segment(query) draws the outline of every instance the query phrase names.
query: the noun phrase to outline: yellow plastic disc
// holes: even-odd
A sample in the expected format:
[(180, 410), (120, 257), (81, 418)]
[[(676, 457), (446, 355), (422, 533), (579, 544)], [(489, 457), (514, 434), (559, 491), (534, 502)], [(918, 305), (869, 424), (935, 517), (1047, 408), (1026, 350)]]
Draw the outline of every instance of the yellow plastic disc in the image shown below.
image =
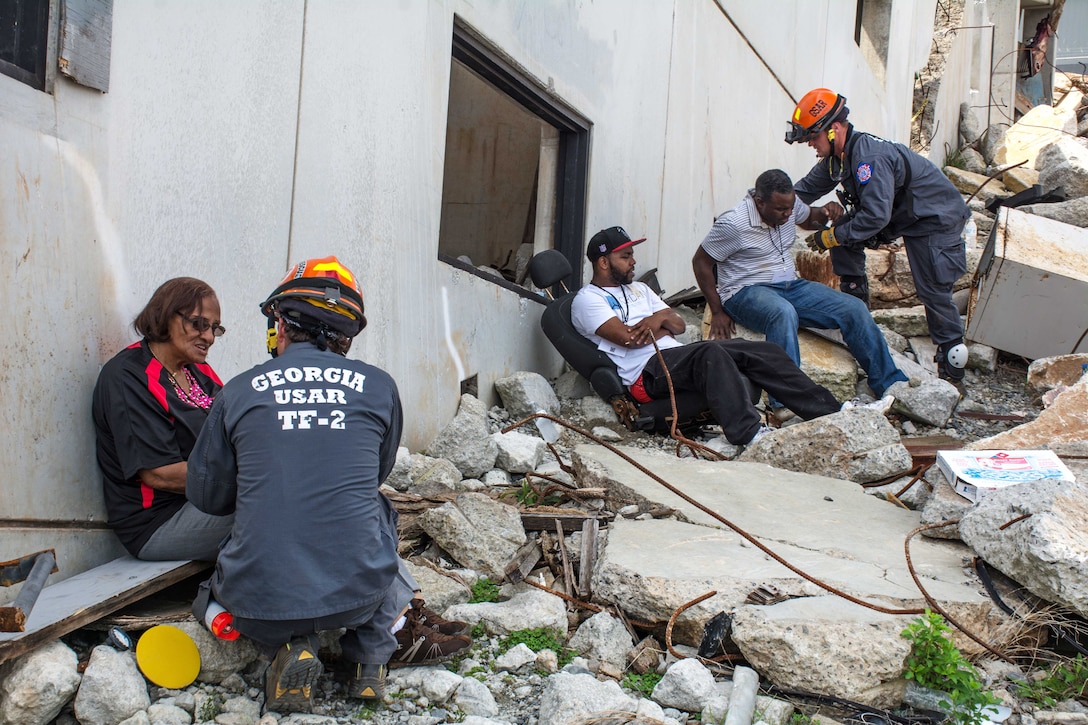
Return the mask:
[(145, 631), (136, 645), (136, 656), (138, 667), (147, 679), (157, 686), (172, 689), (178, 689), (186, 687), (194, 682), (200, 669), (200, 657), (198, 649), (191, 637), (179, 628), (168, 625), (156, 625)]

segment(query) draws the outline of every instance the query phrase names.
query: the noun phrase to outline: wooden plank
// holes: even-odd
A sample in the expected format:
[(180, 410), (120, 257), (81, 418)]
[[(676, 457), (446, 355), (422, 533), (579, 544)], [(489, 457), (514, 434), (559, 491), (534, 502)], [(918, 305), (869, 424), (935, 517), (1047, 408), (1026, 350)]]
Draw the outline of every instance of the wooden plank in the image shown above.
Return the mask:
[(521, 513), (523, 526), (526, 531), (554, 531), (557, 522), (561, 523), (564, 534), (582, 530), (584, 523), (588, 519), (611, 521), (612, 514), (605, 516), (600, 514), (580, 512), (573, 510), (564, 510), (564, 513)]
[(589, 519), (585, 521), (582, 531), (581, 548), (579, 561), (580, 565), (578, 588), (578, 595), (588, 601), (591, 596), (591, 589), (590, 584), (593, 570), (595, 566), (598, 552), (597, 546), (599, 523), (598, 519)]
[(512, 560), (506, 567), (504, 571), (504, 578), (507, 582), (516, 583), (523, 581), (536, 565), (542, 557), (542, 550), (540, 545), (536, 540), (531, 540), (522, 546)]
[(211, 562), (170, 561), (158, 562), (143, 561), (126, 556), (46, 587), (42, 591), (26, 622), (24, 632), (0, 633), (0, 663), (25, 653), (45, 643), (76, 630), (149, 595), (210, 568)]

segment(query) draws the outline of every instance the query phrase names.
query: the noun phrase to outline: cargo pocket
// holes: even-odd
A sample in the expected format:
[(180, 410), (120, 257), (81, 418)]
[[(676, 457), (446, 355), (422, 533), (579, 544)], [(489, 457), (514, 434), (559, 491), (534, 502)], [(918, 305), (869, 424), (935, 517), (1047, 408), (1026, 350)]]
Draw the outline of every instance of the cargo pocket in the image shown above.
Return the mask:
[(950, 237), (938, 240), (931, 237), (930, 253), (934, 272), (935, 282), (942, 285), (951, 285), (963, 275), (967, 270), (965, 246), (961, 236)]

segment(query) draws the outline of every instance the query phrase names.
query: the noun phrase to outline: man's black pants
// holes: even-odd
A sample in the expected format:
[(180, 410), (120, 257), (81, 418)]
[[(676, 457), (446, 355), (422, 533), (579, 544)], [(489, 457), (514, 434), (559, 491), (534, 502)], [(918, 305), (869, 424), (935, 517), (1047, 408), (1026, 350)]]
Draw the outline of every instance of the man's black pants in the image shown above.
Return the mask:
[[(703, 394), (726, 439), (734, 445), (746, 445), (759, 429), (760, 415), (751, 402), (742, 375), (801, 417), (807, 420), (838, 411), (841, 406), (829, 390), (815, 383), (796, 366), (781, 347), (774, 343), (733, 339), (697, 342), (661, 351), (676, 391), (695, 391)], [(655, 399), (668, 398), (668, 382), (656, 353), (642, 370), (646, 393)]]

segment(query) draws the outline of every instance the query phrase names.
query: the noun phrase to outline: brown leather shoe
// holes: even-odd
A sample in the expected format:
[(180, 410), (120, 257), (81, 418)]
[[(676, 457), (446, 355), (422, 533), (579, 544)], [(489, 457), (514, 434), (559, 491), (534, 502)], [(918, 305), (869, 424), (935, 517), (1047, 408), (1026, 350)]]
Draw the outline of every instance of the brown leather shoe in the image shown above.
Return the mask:
[(425, 602), (420, 599), (414, 599), (408, 615), (410, 619), (413, 613), (423, 625), (449, 636), (468, 634), (471, 627), (467, 622), (455, 620), (447, 620), (425, 606)]
[(412, 665), (430, 664), (443, 661), (468, 648), (471, 644), (471, 638), (461, 635), (450, 636), (424, 625), (416, 618), (410, 617), (408, 623), (395, 634), (398, 646), (388, 662), (389, 669)]

